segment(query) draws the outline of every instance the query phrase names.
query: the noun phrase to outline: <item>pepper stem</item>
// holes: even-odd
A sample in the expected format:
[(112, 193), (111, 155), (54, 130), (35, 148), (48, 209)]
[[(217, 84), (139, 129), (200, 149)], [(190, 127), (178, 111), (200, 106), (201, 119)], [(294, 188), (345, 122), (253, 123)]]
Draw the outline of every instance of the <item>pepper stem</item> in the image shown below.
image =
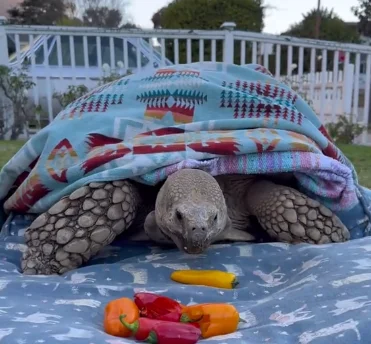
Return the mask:
[(185, 313), (183, 313), (180, 318), (180, 322), (183, 323), (190, 323), (202, 321), (201, 320), (203, 317), (203, 313), (198, 319), (194, 320), (190, 320), (192, 319)]
[(239, 282), (236, 277), (232, 282), (231, 285), (233, 290), (235, 288), (239, 285)]
[(121, 315), (120, 314), (119, 319), (123, 326), (130, 330), (131, 331), (135, 334), (138, 330), (138, 321), (133, 322), (135, 323), (130, 324), (127, 322), (123, 320), (126, 316), (127, 315)]
[(158, 342), (157, 334), (153, 331), (150, 331), (149, 335), (145, 341), (148, 343), (153, 344), (157, 344)]
[(239, 318), (239, 322), (243, 323), (247, 323), (248, 322), (244, 319), (240, 317)]

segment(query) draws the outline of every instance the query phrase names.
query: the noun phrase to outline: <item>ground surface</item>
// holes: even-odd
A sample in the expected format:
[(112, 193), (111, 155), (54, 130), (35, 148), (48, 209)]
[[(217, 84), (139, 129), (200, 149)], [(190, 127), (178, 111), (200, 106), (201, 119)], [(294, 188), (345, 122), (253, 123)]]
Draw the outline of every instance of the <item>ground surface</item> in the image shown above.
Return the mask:
[[(360, 181), (360, 183), (364, 186), (371, 188), (371, 147), (351, 145), (340, 145), (340, 147), (343, 152), (352, 162), (357, 170)], [(24, 143), (23, 141), (0, 141), (0, 168), (2, 168), (11, 157), (21, 148)]]

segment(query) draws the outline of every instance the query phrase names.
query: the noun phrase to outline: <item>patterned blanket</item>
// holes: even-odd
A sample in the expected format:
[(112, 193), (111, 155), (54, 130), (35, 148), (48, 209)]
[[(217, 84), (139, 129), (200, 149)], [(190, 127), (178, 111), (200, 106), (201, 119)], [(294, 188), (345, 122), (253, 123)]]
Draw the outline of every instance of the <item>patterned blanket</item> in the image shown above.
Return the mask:
[(51, 124), (34, 136), (27, 143), (0, 172), (0, 199), (5, 200), (4, 206), (7, 211), (37, 213), (45, 211), (63, 196), (92, 181), (108, 181), (130, 178), (149, 184), (155, 184), (178, 169), (188, 166), (204, 169), (215, 175), (226, 173), (266, 174), (274, 172), (294, 172), (303, 192), (334, 210), (351, 232), (352, 238), (366, 236), (371, 230), (368, 191), (359, 186), (354, 168), (330, 139), (324, 127), (308, 104), (287, 86), (274, 79), (267, 70), (258, 65), (239, 66), (208, 62), (173, 66), (168, 68), (142, 72), (125, 77), (96, 89), (71, 104), (60, 113)]

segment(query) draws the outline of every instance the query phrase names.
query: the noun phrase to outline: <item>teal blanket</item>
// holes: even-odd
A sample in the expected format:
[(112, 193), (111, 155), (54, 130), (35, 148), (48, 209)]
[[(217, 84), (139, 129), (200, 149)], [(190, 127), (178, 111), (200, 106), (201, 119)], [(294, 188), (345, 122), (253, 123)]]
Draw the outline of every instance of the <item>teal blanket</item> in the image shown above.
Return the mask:
[(277, 172), (293, 172), (298, 180), (301, 191), (318, 200), (334, 211), (349, 229), (353, 238), (368, 235), (370, 230), (370, 191), (359, 186), (354, 168), (332, 141), (318, 118), (309, 105), (287, 86), (274, 79), (263, 67), (256, 65), (241, 66), (207, 62), (173, 66), (166, 68), (136, 73), (98, 88), (66, 107), (53, 122), (34, 136), (26, 144), (0, 172), (0, 196), (6, 210), (21, 213), (42, 213), (61, 198), (85, 184), (95, 181), (108, 181), (130, 178), (148, 184), (156, 184), (178, 169), (186, 167), (201, 168), (214, 175), (228, 173), (265, 174)]

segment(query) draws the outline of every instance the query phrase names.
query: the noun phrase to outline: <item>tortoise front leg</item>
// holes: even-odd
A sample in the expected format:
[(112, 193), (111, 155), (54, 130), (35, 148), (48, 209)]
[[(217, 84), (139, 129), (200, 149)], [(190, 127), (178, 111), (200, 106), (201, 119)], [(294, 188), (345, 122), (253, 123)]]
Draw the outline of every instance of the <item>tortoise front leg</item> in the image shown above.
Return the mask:
[(136, 215), (139, 202), (139, 196), (135, 187), (128, 181), (117, 181), (105, 183), (92, 183), (76, 190), (70, 196), (63, 198), (46, 212), (39, 216), (25, 232), (25, 240), (28, 247), (22, 258), (21, 267), (24, 274), (61, 274), (78, 267), (89, 260), (93, 256), (103, 247), (110, 244), (114, 239), (131, 225)]
[(247, 231), (244, 231), (236, 229), (231, 228), (222, 232), (216, 239), (214, 243), (221, 242), (221, 241), (242, 242), (252, 242), (256, 240), (256, 239), (252, 234)]
[(263, 228), (267, 231), (271, 238), (282, 242), (295, 243), (305, 242), (315, 244), (324, 244), (334, 242), (344, 242), (350, 239), (350, 234), (348, 230), (336, 215), (318, 202), (312, 199), (292, 188), (275, 184), (269, 181), (264, 180), (258, 181), (251, 185), (247, 195), (247, 202), (248, 208), (252, 215), (255, 215)]

